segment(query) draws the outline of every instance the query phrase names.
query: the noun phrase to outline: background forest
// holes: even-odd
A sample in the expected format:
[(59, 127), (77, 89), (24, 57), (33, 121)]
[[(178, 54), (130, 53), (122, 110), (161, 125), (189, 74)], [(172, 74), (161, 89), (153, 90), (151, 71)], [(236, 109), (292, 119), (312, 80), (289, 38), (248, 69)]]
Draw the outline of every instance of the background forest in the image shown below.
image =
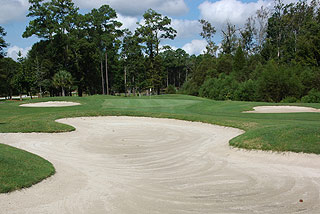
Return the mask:
[(25, 94), (33, 95), (68, 96), (75, 92), (80, 96), (84, 94), (118, 94), (123, 93), (133, 95), (150, 92), (157, 94), (164, 93), (181, 93), (219, 100), (259, 101), (276, 102), (320, 102), (320, 9), (318, 0), (314, 0), (309, 3), (304, 0), (291, 4), (283, 4), (281, 0), (276, 0), (272, 10), (263, 7), (257, 11), (255, 16), (248, 18), (246, 24), (238, 30), (232, 23), (228, 22), (222, 31), (222, 43), (215, 43), (216, 28), (205, 20), (198, 20), (202, 26), (201, 36), (207, 41), (206, 52), (197, 56), (187, 54), (184, 50), (160, 45), (161, 40), (174, 39), (177, 33), (171, 26), (171, 20), (151, 9), (145, 12), (143, 21), (134, 32), (121, 28), (122, 24), (114, 19), (118, 16), (113, 8), (105, 5), (86, 14), (81, 14), (71, 0), (29, 0), (30, 5), (28, 16), (32, 19), (22, 36), (26, 38), (35, 35), (42, 39), (34, 44), (26, 57), (19, 57), (17, 62), (7, 57), (4, 51), (7, 45), (5, 41), (5, 30), (0, 25), (0, 95), (10, 98), (14, 95)]

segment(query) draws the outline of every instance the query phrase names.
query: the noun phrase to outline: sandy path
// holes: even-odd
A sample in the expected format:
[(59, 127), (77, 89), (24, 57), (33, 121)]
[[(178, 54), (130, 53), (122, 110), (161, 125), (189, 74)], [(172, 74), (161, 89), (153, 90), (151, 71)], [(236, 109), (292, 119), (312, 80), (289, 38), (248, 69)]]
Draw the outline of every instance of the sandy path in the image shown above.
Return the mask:
[(255, 110), (251, 111), (246, 111), (243, 113), (291, 113), (308, 112), (320, 112), (320, 109), (313, 108), (309, 107), (293, 106), (259, 106), (252, 108)]
[(7, 194), (0, 194), (0, 213), (60, 213), (91, 213), (144, 214), (217, 213), (319, 213), (320, 207), (319, 191), (320, 187), (320, 156), (314, 155), (296, 154), (292, 153), (280, 154), (232, 149), (227, 145), (230, 139), (242, 133), (240, 130), (205, 124), (165, 119), (118, 117), (99, 117), (95, 118), (83, 118), (63, 119), (58, 121), (77, 127), (76, 131), (68, 133), (50, 134), (0, 134), (0, 141), (35, 153), (49, 160), (55, 165), (57, 172), (54, 176), (28, 189)]
[(43, 102), (33, 103), (23, 104), (19, 106), (26, 107), (63, 107), (72, 106), (81, 105), (80, 103), (64, 101), (49, 101), (47, 102)]

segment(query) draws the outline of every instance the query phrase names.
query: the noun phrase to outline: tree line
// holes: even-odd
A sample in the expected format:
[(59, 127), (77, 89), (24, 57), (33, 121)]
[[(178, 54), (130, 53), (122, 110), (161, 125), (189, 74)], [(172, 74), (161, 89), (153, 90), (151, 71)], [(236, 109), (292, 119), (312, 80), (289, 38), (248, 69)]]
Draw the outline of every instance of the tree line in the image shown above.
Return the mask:
[(25, 93), (31, 94), (70, 95), (75, 90), (81, 97), (83, 93), (90, 94), (106, 94), (129, 93), (135, 95), (146, 91), (156, 93), (181, 93), (221, 100), (259, 101), (276, 102), (320, 102), (320, 9), (318, 0), (314, 0), (309, 3), (305, 0), (301, 0), (295, 3), (285, 4), (280, 0), (275, 0), (273, 9), (261, 7), (254, 16), (248, 18), (244, 26), (239, 29), (229, 21), (221, 31), (222, 39), (219, 45), (213, 42), (218, 30), (207, 20), (198, 20), (202, 27), (201, 37), (207, 41), (206, 51), (198, 56), (190, 55), (181, 49), (174, 50), (169, 46), (160, 46), (162, 39), (175, 39), (177, 32), (172, 28), (170, 19), (151, 9), (147, 10), (143, 15), (143, 20), (134, 32), (121, 28), (122, 24), (116, 20), (117, 14), (110, 6), (106, 5), (82, 15), (71, 0), (29, 0), (30, 6), (28, 16), (32, 19), (23, 34), (25, 38), (35, 35), (42, 39), (34, 44), (26, 57), (19, 57), (17, 62), (5, 56), (4, 49), (7, 45), (4, 39), (5, 31), (0, 26), (0, 96), (9, 96)]

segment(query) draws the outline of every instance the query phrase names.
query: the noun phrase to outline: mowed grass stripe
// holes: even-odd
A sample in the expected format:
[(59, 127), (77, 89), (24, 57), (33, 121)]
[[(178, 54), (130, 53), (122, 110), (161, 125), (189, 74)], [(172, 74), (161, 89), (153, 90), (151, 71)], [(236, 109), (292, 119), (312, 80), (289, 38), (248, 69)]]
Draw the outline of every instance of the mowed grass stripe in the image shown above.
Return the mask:
[(134, 99), (130, 99), (126, 98), (128, 99), (107, 100), (103, 103), (103, 107), (108, 108), (151, 108), (156, 107), (160, 108), (169, 107), (180, 106), (189, 105), (197, 103), (202, 101), (190, 100), (180, 100), (160, 99), (150, 99), (152, 98), (146, 99), (138, 98)]

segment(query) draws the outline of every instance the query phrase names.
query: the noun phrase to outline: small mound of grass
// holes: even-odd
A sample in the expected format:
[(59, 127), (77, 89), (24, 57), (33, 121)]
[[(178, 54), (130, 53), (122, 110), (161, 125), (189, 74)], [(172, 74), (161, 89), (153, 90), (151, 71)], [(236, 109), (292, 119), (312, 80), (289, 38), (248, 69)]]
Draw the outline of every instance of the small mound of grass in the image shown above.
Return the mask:
[(0, 193), (5, 193), (20, 189), (22, 188), (29, 187), (54, 174), (55, 170), (52, 164), (46, 160), (36, 155), (23, 150), (18, 149), (7, 145), (0, 144)]

